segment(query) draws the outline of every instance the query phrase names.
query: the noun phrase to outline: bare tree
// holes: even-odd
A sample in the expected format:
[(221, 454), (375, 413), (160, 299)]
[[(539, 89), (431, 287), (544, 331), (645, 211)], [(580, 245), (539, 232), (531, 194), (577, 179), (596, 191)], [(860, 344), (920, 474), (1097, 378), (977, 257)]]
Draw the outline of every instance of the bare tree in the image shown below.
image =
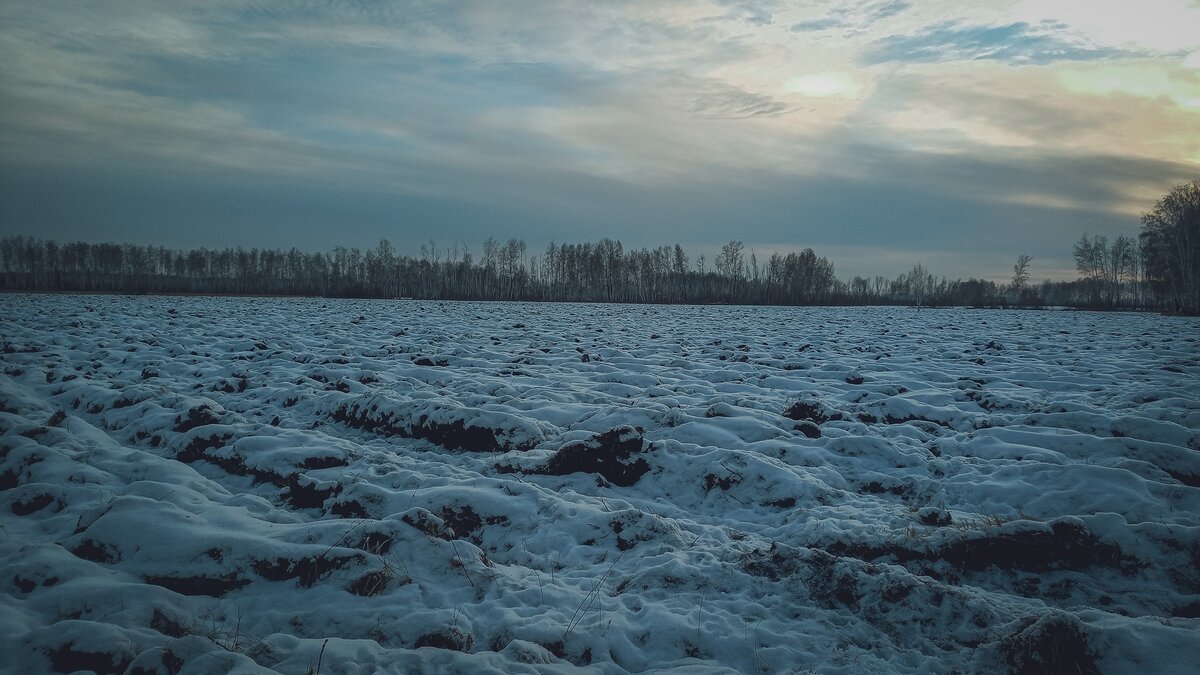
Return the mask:
[(1122, 305), (1121, 280), (1127, 276), (1127, 272), (1133, 265), (1134, 242), (1132, 238), (1121, 235), (1117, 237), (1110, 246), (1107, 258), (1107, 266), (1105, 270), (1105, 280), (1108, 290), (1108, 303), (1110, 307), (1116, 308)]
[(1144, 254), (1145, 272), (1153, 287), (1166, 298), (1174, 310), (1200, 315), (1200, 178), (1190, 182), (1177, 185), (1161, 198), (1150, 211), (1142, 215), (1143, 228), (1140, 237)]
[(1101, 306), (1101, 296), (1108, 267), (1108, 251), (1107, 238), (1100, 236), (1092, 238), (1085, 232), (1074, 246), (1073, 252), (1077, 270), (1084, 278), (1087, 283), (1088, 292), (1093, 306)]
[(916, 264), (907, 275), (905, 280), (918, 311), (921, 307), (928, 290), (928, 275), (922, 264)]
[(1017, 260), (1013, 267), (1012, 290), (1014, 303), (1023, 304), (1023, 297), (1029, 277), (1029, 266), (1033, 258), (1028, 255), (1023, 254), (1018, 256)]
[(1014, 274), (1012, 282), (1014, 288), (1019, 290), (1024, 288), (1029, 278), (1029, 265), (1033, 259), (1031, 256), (1022, 254), (1018, 258), (1016, 263), (1013, 268)]
[(736, 240), (732, 240), (723, 246), (715, 262), (718, 274), (725, 277), (732, 278), (737, 278), (743, 276), (744, 257), (743, 252), (744, 247), (743, 242)]
[(497, 269), (499, 254), (499, 246), (497, 242), (494, 238), (489, 236), (484, 242), (482, 262), (485, 273), (492, 275), (497, 274)]

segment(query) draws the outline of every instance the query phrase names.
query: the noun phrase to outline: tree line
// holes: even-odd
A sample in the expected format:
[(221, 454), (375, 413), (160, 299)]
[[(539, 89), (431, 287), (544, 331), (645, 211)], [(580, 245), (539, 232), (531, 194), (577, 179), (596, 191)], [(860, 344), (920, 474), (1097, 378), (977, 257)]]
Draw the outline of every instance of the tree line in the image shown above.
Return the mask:
[(420, 257), (400, 255), (389, 241), (383, 239), (373, 250), (339, 247), (330, 252), (245, 248), (175, 250), (159, 246), (78, 242), (64, 243), (19, 236), (0, 239), (0, 288), (7, 290), (79, 291), (84, 292), (236, 294), (472, 300), (525, 300), (654, 303), (720, 303), (827, 304), (838, 300), (840, 287), (831, 262), (810, 250), (772, 255), (760, 264), (756, 254), (745, 255), (742, 241), (728, 242), (710, 266), (704, 254), (692, 260), (680, 245), (630, 249), (611, 239), (575, 244), (550, 243), (541, 254), (531, 254), (525, 242), (515, 238), (503, 243), (487, 238), (478, 257), (462, 242), (445, 248), (432, 241), (422, 245)]
[(1061, 306), (1104, 309), (1143, 308), (1200, 314), (1200, 180), (1177, 186), (1143, 217), (1140, 237), (1082, 237), (1073, 249), (1080, 280), (1030, 284), (1030, 255), (1018, 257), (1010, 283), (936, 277), (919, 264), (897, 278), (856, 276), (847, 281), (837, 279), (833, 263), (810, 248), (760, 258), (737, 239), (726, 243), (710, 262), (705, 255), (690, 257), (679, 244), (648, 248), (626, 248), (617, 240), (549, 245), (541, 253), (531, 253), (522, 239), (486, 240), (477, 259), (465, 243), (442, 246), (431, 240), (421, 246), (419, 256), (400, 255), (387, 239), (367, 251), (339, 246), (328, 252), (245, 248), (179, 250), (128, 244), (48, 241), (22, 236), (0, 238), (0, 289), (92, 292), (292, 295), (338, 297), (712, 304), (826, 305), (912, 304), (918, 306)]
[(615, 302), (648, 303), (813, 305), (834, 304), (915, 304), (919, 306), (1036, 306), (1048, 298), (1055, 304), (1075, 305), (1087, 299), (1092, 286), (1081, 283), (1046, 283), (1031, 293), (986, 280), (951, 280), (929, 274), (921, 264), (897, 277), (837, 279), (833, 263), (808, 248), (798, 252), (774, 253), (762, 260), (737, 240), (728, 242), (710, 262), (705, 255), (690, 257), (679, 244), (631, 250), (611, 239), (575, 244), (550, 244), (541, 254), (530, 254), (524, 241), (513, 238), (502, 244), (489, 237), (477, 259), (465, 243), (442, 247), (431, 241), (421, 246), (420, 257), (400, 255), (386, 239), (370, 250), (339, 247), (330, 252), (245, 248), (175, 250), (162, 247), (107, 243), (59, 242), (19, 236), (0, 239), (0, 289), (80, 292), (294, 295), (334, 297)]
[(1158, 308), (1180, 313), (1200, 314), (1200, 179), (1173, 187), (1149, 212), (1142, 215), (1142, 230), (1137, 237), (1119, 236), (1111, 241), (1102, 236), (1089, 237), (1086, 232), (1075, 245), (1073, 251), (1077, 270), (1081, 275), (1088, 305), (1103, 309)]

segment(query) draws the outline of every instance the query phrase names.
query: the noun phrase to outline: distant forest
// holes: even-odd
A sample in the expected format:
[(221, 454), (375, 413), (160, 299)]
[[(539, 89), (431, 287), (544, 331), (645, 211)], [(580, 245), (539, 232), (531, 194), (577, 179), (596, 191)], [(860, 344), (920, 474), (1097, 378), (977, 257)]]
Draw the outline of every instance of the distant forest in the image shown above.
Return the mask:
[[(774, 254), (761, 263), (736, 240), (726, 244), (710, 265), (703, 254), (692, 260), (679, 245), (626, 250), (619, 241), (605, 239), (595, 243), (549, 245), (541, 255), (529, 255), (524, 242), (513, 238), (502, 246), (489, 238), (477, 260), (464, 245), (443, 250), (429, 243), (420, 258), (398, 255), (386, 239), (371, 251), (339, 247), (328, 253), (307, 253), (292, 249), (194, 249), (185, 251), (127, 244), (42, 241), (23, 236), (0, 239), (1, 287), (7, 290), (77, 291), (88, 292), (289, 295), (364, 298), (566, 301), (648, 303), (814, 305), (916, 304), (926, 306), (1024, 306), (1059, 305), (1106, 308), (1158, 306), (1147, 302), (1144, 283), (1121, 272), (1110, 284), (1106, 262), (1094, 278), (1032, 285), (1024, 278), (1005, 284), (979, 279), (954, 280), (934, 276), (919, 265), (899, 277), (854, 278), (847, 282), (835, 278), (833, 263), (808, 248), (798, 253)], [(1087, 241), (1102, 249), (1107, 259), (1109, 248), (1101, 237)]]
[(611, 239), (578, 244), (550, 244), (543, 252), (530, 254), (524, 241), (513, 238), (502, 244), (489, 237), (477, 259), (464, 243), (442, 248), (432, 241), (422, 246), (420, 257), (399, 255), (386, 239), (370, 250), (338, 247), (331, 252), (311, 253), (296, 250), (230, 248), (181, 250), (127, 244), (48, 241), (19, 236), (0, 239), (0, 289), (14, 291), (291, 295), (332, 297), (714, 304), (825, 305), (886, 305), (1008, 307), (1064, 306), (1095, 309), (1151, 309), (1200, 314), (1200, 180), (1174, 187), (1144, 218), (1140, 237), (1081, 237), (1074, 250), (1079, 280), (1030, 283), (1031, 256), (1019, 256), (1007, 284), (978, 279), (954, 280), (932, 275), (920, 264), (898, 277), (837, 279), (832, 262), (809, 249), (760, 258), (736, 240), (726, 243), (710, 263), (703, 254), (692, 259), (680, 245), (630, 249)]

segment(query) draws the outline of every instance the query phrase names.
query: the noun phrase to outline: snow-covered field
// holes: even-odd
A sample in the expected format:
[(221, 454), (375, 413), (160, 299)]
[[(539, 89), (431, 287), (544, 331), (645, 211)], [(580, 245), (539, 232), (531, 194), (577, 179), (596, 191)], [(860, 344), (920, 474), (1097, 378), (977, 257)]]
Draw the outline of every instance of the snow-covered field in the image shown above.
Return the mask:
[(630, 306), (257, 299), (0, 295), (0, 670), (123, 672), (618, 672), (1196, 672), (1200, 634), (1200, 321), (1126, 314), (949, 310)]

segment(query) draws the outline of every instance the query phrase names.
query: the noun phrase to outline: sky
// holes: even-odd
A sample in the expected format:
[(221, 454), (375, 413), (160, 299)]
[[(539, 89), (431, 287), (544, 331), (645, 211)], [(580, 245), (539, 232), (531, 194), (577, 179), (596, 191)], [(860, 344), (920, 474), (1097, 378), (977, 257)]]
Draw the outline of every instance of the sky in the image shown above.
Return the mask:
[(0, 1), (0, 234), (191, 247), (371, 248), (383, 237), (410, 255), (431, 239), (444, 250), (462, 241), (478, 256), (484, 238), (521, 238), (536, 252), (549, 243), (620, 239), (628, 248), (680, 243), (695, 256), (736, 238), (759, 257), (810, 247), (834, 262), (839, 277), (900, 274), (919, 262), (936, 275), (1005, 279), (1019, 254), (1033, 255), (1032, 279), (1074, 277), (1071, 246), (1084, 232), (1111, 237), (1138, 232), (1139, 216), (1176, 183), (1200, 177), (1200, 0), (824, 1), (369, 2), (365, 0)]

